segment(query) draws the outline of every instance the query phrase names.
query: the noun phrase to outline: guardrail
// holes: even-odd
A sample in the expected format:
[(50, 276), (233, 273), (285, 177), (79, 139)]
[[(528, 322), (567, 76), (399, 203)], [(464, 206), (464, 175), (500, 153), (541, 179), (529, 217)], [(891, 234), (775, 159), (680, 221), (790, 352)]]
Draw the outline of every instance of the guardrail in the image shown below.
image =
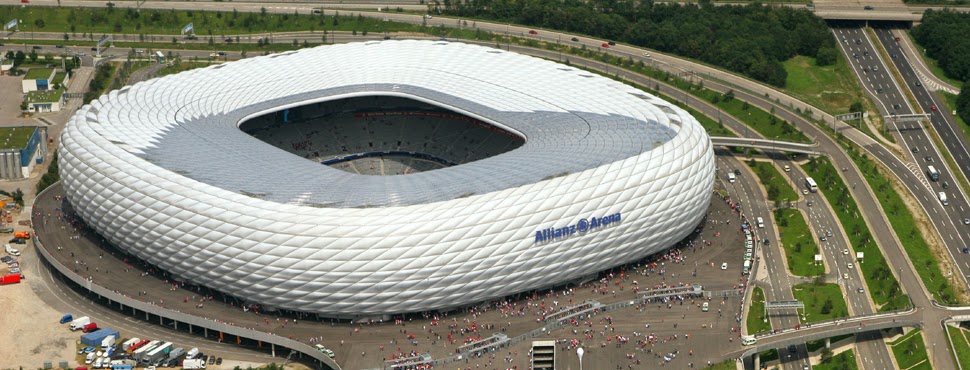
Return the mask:
[[(311, 358), (318, 360), (320, 364), (325, 365), (332, 369), (341, 370), (340, 366), (326, 355), (307, 344), (273, 334), (235, 326), (164, 308), (140, 301), (100, 286), (78, 274), (68, 267), (62, 264), (49, 253), (43, 245), (40, 234), (34, 237), (34, 245), (47, 262), (64, 276), (86, 289), (112, 301), (134, 308), (153, 315), (204, 328), (268, 343), (295, 350)], [(60, 185), (59, 181), (46, 189), (37, 196), (38, 199), (45, 195), (48, 191)]]

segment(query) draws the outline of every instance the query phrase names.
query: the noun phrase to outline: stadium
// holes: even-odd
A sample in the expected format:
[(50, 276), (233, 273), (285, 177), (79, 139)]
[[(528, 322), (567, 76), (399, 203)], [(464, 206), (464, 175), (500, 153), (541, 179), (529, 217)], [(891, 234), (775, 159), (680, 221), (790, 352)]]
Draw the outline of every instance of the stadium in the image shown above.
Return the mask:
[(268, 309), (285, 309), (339, 318), (384, 317), (395, 314), (450, 309), (588, 278), (605, 269), (636, 261), (674, 245), (697, 228), (709, 205), (714, 179), (713, 149), (706, 131), (687, 112), (650, 94), (577, 68), (493, 48), (451, 42), (410, 40), (341, 44), (247, 59), (147, 81), (106, 94), (77, 111), (61, 135), (59, 165), (66, 197), (80, 217), (115, 246), (170, 273), (175, 279), (204, 286)]

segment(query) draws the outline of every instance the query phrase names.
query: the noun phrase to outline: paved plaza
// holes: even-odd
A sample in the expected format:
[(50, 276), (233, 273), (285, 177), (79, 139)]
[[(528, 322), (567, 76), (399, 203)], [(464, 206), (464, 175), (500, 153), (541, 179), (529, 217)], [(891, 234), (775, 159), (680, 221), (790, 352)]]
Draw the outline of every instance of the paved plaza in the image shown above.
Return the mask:
[[(259, 308), (202, 288), (177, 282), (158, 269), (147, 265), (111, 246), (73, 214), (59, 185), (41, 196), (34, 205), (34, 228), (48, 250), (57, 260), (98, 284), (130, 297), (170, 309), (235, 325), (263, 331), (313, 344), (321, 344), (334, 350), (337, 362), (345, 369), (381, 368), (385, 358), (413, 353), (429, 353), (435, 360), (455, 355), (461, 345), (501, 333), (513, 338), (546, 325), (543, 318), (562, 308), (592, 299), (604, 305), (635, 300), (638, 292), (663, 287), (699, 284), (707, 291), (732, 291), (744, 287), (748, 278), (740, 273), (744, 249), (738, 216), (724, 199), (714, 196), (706, 221), (691, 240), (641, 262), (603, 272), (598, 279), (578, 285), (528, 293), (454, 312), (413, 314), (380, 323), (353, 323), (320, 318), (310, 314), (261, 312)], [(583, 367), (587, 369), (649, 369), (665, 366), (680, 368), (697, 367), (722, 360), (723, 354), (740, 348), (738, 333), (741, 296), (710, 298), (710, 312), (701, 312), (702, 298), (672, 299), (622, 308), (566, 323), (565, 327), (487, 354), (466, 358), (437, 367), (455, 369), (527, 369), (530, 365), (529, 353), (532, 340), (557, 340), (557, 369), (579, 369), (576, 346), (584, 347)], [(210, 330), (209, 337), (218, 338), (218, 333)], [(729, 268), (722, 270), (720, 265), (726, 262)]]

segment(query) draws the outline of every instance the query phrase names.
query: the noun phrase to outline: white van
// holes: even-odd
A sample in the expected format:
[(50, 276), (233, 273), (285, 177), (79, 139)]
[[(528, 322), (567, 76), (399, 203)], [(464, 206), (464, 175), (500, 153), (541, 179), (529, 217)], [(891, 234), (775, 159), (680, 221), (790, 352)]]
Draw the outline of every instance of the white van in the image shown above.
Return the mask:
[(18, 250), (14, 248), (9, 244), (5, 244), (5, 249), (6, 253), (7, 253), (14, 256), (18, 256), (21, 254)]
[(753, 345), (757, 343), (757, 339), (753, 336), (742, 336), (742, 345), (745, 346)]
[(948, 205), (948, 201), (947, 196), (945, 192), (939, 192), (938, 195), (940, 201), (942, 205), (946, 206)]
[(730, 183), (734, 183), (736, 179), (735, 175), (732, 173), (728, 173), (728, 180)]
[(85, 359), (85, 364), (92, 364), (94, 361), (96, 356), (94, 352), (90, 352), (92, 353), (88, 353)]
[(757, 217), (757, 226), (760, 228), (764, 228), (764, 221), (762, 217)]

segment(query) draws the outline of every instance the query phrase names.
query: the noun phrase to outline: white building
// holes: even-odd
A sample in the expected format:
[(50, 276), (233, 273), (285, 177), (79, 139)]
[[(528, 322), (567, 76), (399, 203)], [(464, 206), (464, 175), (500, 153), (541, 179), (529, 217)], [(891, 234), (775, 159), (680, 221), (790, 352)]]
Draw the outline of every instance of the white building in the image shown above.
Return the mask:
[(669, 248), (693, 231), (708, 209), (714, 180), (713, 148), (705, 131), (690, 114), (656, 97), (620, 83), (568, 66), (487, 47), (456, 43), (411, 40), (334, 45), (242, 60), (143, 82), (110, 93), (81, 108), (64, 129), (60, 143), (60, 170), (66, 195), (82, 218), (115, 245), (171, 273), (178, 280), (201, 284), (263, 306), (313, 312), (332, 317), (375, 317), (398, 313), (448, 309), (577, 280)]

